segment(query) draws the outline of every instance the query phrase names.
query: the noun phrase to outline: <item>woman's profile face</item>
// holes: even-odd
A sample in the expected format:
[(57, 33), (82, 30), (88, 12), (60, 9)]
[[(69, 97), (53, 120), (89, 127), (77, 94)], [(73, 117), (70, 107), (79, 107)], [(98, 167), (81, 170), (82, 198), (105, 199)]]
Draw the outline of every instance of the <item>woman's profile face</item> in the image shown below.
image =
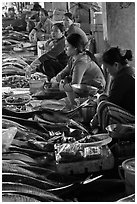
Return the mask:
[(68, 42), (66, 39), (65, 46), (65, 50), (67, 55), (70, 56), (74, 56), (76, 53), (76, 48), (74, 47), (69, 43)]
[(104, 62), (103, 64), (105, 69), (109, 72), (111, 76), (115, 76), (118, 70), (118, 68), (119, 64), (116, 62), (112, 65), (110, 65)]
[(72, 23), (73, 23), (71, 19), (70, 19), (66, 16), (64, 16), (63, 21), (63, 22), (65, 29), (69, 28)]

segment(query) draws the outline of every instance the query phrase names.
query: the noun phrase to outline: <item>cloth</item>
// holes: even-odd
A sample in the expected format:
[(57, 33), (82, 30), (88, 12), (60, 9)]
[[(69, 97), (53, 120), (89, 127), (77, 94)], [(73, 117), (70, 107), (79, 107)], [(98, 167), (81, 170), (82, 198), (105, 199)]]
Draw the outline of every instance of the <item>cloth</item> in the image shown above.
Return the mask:
[(100, 69), (95, 62), (92, 61), (89, 56), (88, 56), (84, 53), (80, 54), (79, 55), (75, 61), (73, 58), (70, 58), (70, 59), (67, 66), (56, 76), (56, 78), (58, 82), (66, 76), (71, 76), (72, 78), (71, 84), (85, 84), (97, 87), (98, 88), (106, 87), (105, 86), (105, 80), (103, 74)]
[(68, 61), (68, 58), (64, 50), (65, 48), (65, 38), (64, 36), (59, 39), (55, 41), (56, 40), (49, 40), (49, 44), (51, 44), (52, 41), (52, 45), (50, 50), (42, 55), (39, 59), (41, 63), (45, 63), (43, 62), (47, 59), (47, 55), (49, 60), (49, 57), (55, 59), (57, 59), (60, 64), (64, 67), (65, 67)]
[[(64, 50), (65, 46), (65, 37), (63, 37), (59, 39), (58, 40), (53, 42), (52, 49), (48, 51), (49, 52), (43, 54), (39, 59), (39, 60), (41, 63), (41, 64), (37, 71), (39, 71), (46, 75), (47, 75), (49, 81), (52, 77), (53, 77), (57, 75), (67, 64), (68, 60), (68, 58)], [(51, 42), (50, 40), (49, 42)]]
[(104, 101), (100, 102), (97, 108), (97, 115), (94, 116), (92, 123), (93, 125), (93, 121), (95, 121), (97, 117), (99, 126), (100, 127), (103, 132), (107, 126), (111, 124), (118, 124), (116, 123), (126, 124), (130, 123), (134, 124), (135, 122), (135, 116), (131, 114), (124, 109), (114, 104), (107, 101)]
[(117, 105), (126, 110), (130, 113), (134, 115), (135, 113), (135, 72), (134, 68), (128, 67), (130, 66), (124, 66), (123, 69), (118, 72), (116, 76), (113, 80), (110, 86), (110, 90), (109, 94), (108, 101)]
[(50, 79), (57, 75), (57, 73), (58, 73), (64, 68), (58, 61), (58, 60), (50, 58), (48, 59), (47, 59), (38, 67), (36, 69), (37, 72), (40, 72), (46, 75), (48, 79), (48, 81), (52, 80)]

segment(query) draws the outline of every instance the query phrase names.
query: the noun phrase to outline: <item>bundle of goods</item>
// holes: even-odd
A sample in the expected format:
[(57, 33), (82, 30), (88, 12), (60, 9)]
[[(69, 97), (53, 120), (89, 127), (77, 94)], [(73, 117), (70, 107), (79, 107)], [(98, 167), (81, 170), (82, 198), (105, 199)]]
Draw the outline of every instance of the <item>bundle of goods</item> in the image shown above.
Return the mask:
[(69, 174), (80, 174), (92, 172), (98, 172), (101, 170), (105, 170), (112, 169), (114, 166), (114, 158), (111, 151), (110, 150), (107, 145), (101, 146), (93, 146), (85, 147), (79, 143), (75, 142), (76, 143), (69, 144), (55, 145), (56, 153), (56, 159), (57, 171), (64, 174), (64, 173)]

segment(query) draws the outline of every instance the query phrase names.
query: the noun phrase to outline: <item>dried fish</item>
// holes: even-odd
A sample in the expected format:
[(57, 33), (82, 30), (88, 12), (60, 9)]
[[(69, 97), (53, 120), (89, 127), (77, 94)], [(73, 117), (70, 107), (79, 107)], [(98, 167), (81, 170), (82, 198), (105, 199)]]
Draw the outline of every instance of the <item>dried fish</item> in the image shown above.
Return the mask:
[(37, 178), (41, 180), (46, 180), (46, 177), (42, 175), (35, 173), (29, 170), (24, 169), (24, 168), (19, 166), (16, 164), (2, 163), (2, 172), (5, 173), (18, 173), (23, 175), (30, 176), (34, 178)]
[(10, 160), (4, 160), (3, 158), (2, 163), (16, 164), (24, 166), (29, 166), (29, 164), (25, 162), (17, 160), (12, 160), (14, 159)]
[(21, 192), (24, 193), (29, 194), (35, 198), (36, 195), (39, 199), (39, 200), (43, 202), (47, 200), (55, 202), (62, 202), (63, 200), (55, 195), (44, 190), (37, 188), (36, 187), (25, 184), (20, 183), (4, 182), (2, 184), (2, 192), (7, 191), (13, 191), (21, 193)]
[(27, 176), (15, 173), (2, 173), (2, 182), (12, 182), (25, 184), (30, 185), (32, 185), (38, 188), (46, 190), (49, 189), (53, 188), (51, 189), (53, 189), (57, 187), (63, 186), (63, 184), (61, 184), (58, 182), (54, 182), (50, 180), (47, 180), (49, 179), (43, 181), (32, 177), (31, 176)]
[(37, 164), (35, 160), (25, 153), (13, 152), (4, 152), (2, 155), (2, 159), (7, 160), (13, 160), (11, 159), (16, 160), (17, 160), (25, 162), (31, 163), (35, 165)]
[(35, 199), (28, 196), (18, 194), (10, 193), (2, 193), (2, 202), (40, 202), (40, 201)]

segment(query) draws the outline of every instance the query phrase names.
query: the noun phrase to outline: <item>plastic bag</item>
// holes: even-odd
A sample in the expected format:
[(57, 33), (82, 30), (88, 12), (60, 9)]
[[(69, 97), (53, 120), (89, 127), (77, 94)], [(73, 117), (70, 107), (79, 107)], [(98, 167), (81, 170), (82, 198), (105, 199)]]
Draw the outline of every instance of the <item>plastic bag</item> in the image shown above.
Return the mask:
[(17, 128), (15, 127), (11, 127), (7, 129), (2, 129), (2, 152), (8, 151), (7, 150), (11, 144), (13, 140), (13, 139), (15, 136), (17, 132)]

